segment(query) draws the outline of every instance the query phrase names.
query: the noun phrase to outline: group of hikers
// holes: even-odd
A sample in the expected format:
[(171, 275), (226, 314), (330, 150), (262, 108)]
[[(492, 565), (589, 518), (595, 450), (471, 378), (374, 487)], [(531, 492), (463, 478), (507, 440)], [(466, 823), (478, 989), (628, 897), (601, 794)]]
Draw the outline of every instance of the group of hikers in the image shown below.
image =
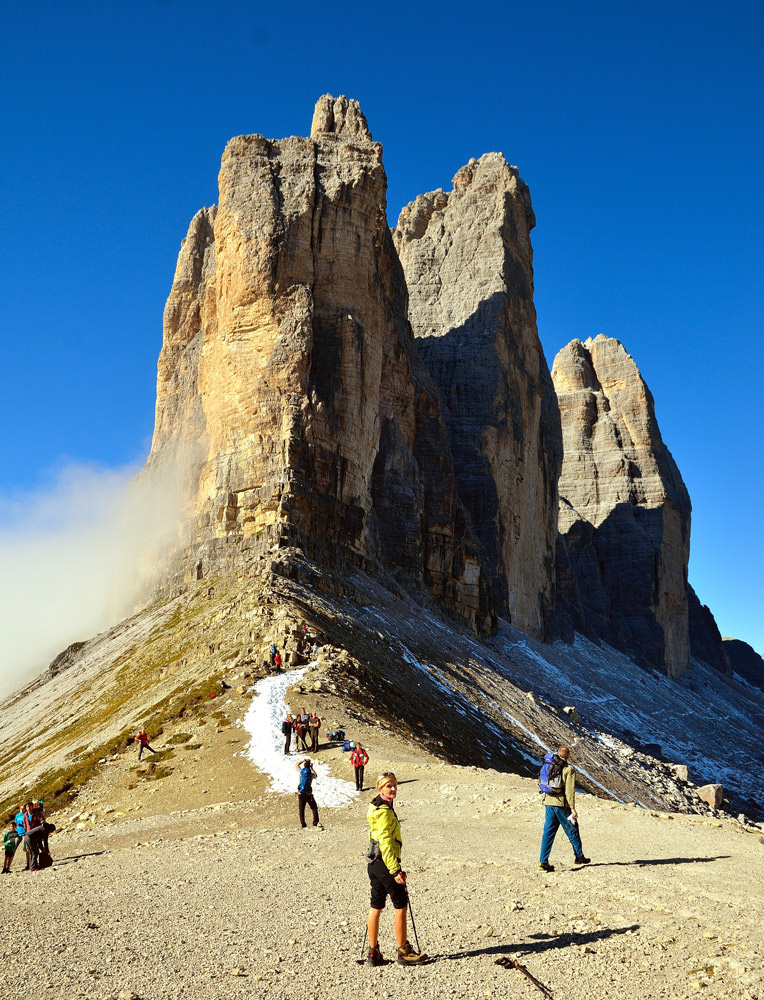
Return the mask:
[(281, 731), (285, 738), (284, 751), (285, 755), (290, 753), (292, 737), (294, 736), (295, 753), (299, 751), (299, 746), (301, 742), (303, 751), (318, 751), (321, 721), (315, 712), (308, 713), (303, 706), (300, 712), (294, 715), (288, 713), (282, 724)]
[(52, 865), (48, 841), (49, 833), (55, 831), (55, 826), (46, 820), (43, 800), (27, 801), (9, 822), (3, 838), (4, 846), (4, 859), (2, 874), (10, 874), (12, 862), (19, 844), (22, 844), (26, 857), (26, 871), (38, 871)]
[[(367, 965), (378, 966), (385, 964), (379, 945), (379, 929), (381, 915), (389, 896), (394, 910), (394, 927), (397, 945), (397, 962), (405, 966), (413, 966), (425, 963), (428, 957), (408, 941), (407, 913), (410, 909), (406, 872), (402, 868), (402, 842), (401, 827), (393, 806), (399, 789), (395, 773), (387, 771), (379, 775), (376, 782), (376, 794), (367, 808), (369, 839), (366, 857), (371, 899), (366, 929), (368, 944), (365, 960)], [(545, 817), (538, 868), (545, 873), (555, 870), (549, 859), (557, 831), (562, 828), (573, 848), (575, 865), (586, 865), (591, 861), (584, 853), (575, 805), (576, 770), (570, 763), (570, 747), (560, 746), (557, 751), (546, 754), (539, 777), (539, 788), (542, 793)], [(297, 762), (296, 767), (300, 774), (298, 789), (298, 807), (301, 826), (306, 827), (305, 815), (306, 807), (310, 807), (313, 817), (313, 826), (322, 828), (312, 786), (317, 775), (309, 756)], [(360, 743), (356, 743), (351, 759), (356, 770), (356, 788), (363, 790), (363, 768), (370, 758)]]

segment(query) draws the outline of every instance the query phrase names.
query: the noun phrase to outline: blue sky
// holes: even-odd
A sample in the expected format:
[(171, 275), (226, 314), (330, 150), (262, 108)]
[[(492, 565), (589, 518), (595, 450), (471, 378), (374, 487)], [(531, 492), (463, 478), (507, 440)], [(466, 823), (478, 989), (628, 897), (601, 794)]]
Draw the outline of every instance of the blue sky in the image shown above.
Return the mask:
[(761, 436), (764, 423), (762, 344), (762, 36), (764, 9), (759, 3), (593, 3), (355, 5), (336, 3), (262, 5), (238, 0), (14, 5), (4, 16), (5, 52), (0, 72), (3, 155), (0, 159), (4, 246), (0, 282), (4, 371), (0, 498), (42, 494), (68, 460), (114, 468), (144, 458), (152, 432), (156, 361), (161, 343), (161, 317), (181, 239), (195, 210), (216, 200), (216, 178), (224, 143), (235, 133), (306, 134), (318, 95), (344, 93), (361, 101), (375, 138), (384, 143), (391, 221), (418, 192), (444, 187), (467, 159), (495, 149), (504, 152), (530, 186), (538, 223), (534, 235), (538, 325), (549, 363), (568, 340), (604, 333), (622, 339), (654, 393), (661, 431), (688, 484), (694, 507), (690, 579), (723, 631), (764, 649)]

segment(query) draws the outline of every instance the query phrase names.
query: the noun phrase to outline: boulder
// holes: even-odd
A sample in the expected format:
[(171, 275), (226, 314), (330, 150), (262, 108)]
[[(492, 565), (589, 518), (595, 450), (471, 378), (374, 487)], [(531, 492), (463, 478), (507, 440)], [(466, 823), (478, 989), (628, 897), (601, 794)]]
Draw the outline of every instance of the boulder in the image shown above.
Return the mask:
[(699, 798), (713, 809), (721, 809), (723, 802), (723, 785), (714, 783), (707, 784), (697, 789), (697, 794)]
[(580, 722), (580, 716), (575, 706), (567, 706), (562, 709), (563, 713), (570, 717), (572, 721), (576, 722)]

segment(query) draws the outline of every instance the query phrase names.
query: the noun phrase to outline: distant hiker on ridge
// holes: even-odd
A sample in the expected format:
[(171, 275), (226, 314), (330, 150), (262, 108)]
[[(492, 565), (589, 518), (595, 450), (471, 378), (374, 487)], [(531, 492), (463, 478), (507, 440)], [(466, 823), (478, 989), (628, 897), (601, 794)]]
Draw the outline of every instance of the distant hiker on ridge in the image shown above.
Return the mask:
[(296, 767), (300, 772), (300, 778), (298, 786), (298, 807), (301, 826), (306, 828), (305, 815), (305, 809), (306, 805), (310, 806), (313, 816), (313, 827), (320, 827), (318, 809), (312, 791), (312, 781), (317, 776), (309, 757), (297, 762)]
[(407, 938), (407, 908), (409, 903), (405, 872), (401, 869), (401, 854), (402, 848), (401, 827), (393, 807), (398, 785), (396, 776), (391, 772), (384, 772), (378, 777), (376, 785), (378, 794), (369, 804), (367, 815), (369, 826), (369, 845), (367, 853), (367, 870), (371, 886), (371, 901), (367, 924), (369, 947), (366, 961), (367, 965), (376, 966), (384, 964), (378, 941), (380, 917), (388, 895), (393, 903), (395, 932), (398, 946), (397, 963), (407, 966), (424, 962), (428, 957), (414, 950)]
[(149, 745), (146, 731), (142, 728), (136, 735), (136, 739), (139, 745), (138, 761), (140, 761), (144, 750), (147, 750), (153, 753), (157, 752)]
[(545, 821), (540, 852), (539, 869), (546, 872), (554, 872), (554, 866), (549, 863), (549, 857), (558, 827), (562, 827), (574, 850), (576, 864), (588, 864), (591, 860), (584, 855), (578, 824), (578, 815), (575, 808), (575, 769), (569, 764), (570, 750), (568, 746), (561, 746), (556, 753), (548, 753), (545, 757), (540, 776), (540, 790), (544, 793)]

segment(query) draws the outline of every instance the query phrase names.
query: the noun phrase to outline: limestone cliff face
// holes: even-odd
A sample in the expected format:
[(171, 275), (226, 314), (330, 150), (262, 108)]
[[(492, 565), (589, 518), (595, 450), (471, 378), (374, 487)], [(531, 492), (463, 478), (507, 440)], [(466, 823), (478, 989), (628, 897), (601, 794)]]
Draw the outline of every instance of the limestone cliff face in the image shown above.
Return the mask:
[(732, 669), (722, 637), (713, 615), (708, 606), (702, 604), (692, 587), (688, 584), (688, 597), (690, 652), (692, 657), (701, 661), (728, 676), (732, 676)]
[(165, 316), (165, 337), (159, 364), (157, 416), (150, 468), (178, 449), (191, 457), (189, 516), (194, 525), (184, 559), (185, 575), (202, 576), (220, 564), (240, 561), (274, 546), (296, 546), (321, 560), (384, 566), (405, 581), (424, 583), (440, 602), (481, 630), (491, 626), (490, 594), (457, 492), (437, 393), (418, 359), (408, 321), (406, 286), (386, 220), (386, 186), (381, 144), (374, 142), (357, 102), (325, 96), (317, 104), (310, 137), (271, 141), (259, 135), (240, 136), (227, 143), (219, 176), (219, 205), (196, 215), (182, 249)]
[(559, 483), (560, 503), (559, 527), (575, 574), (580, 599), (592, 631), (645, 666), (663, 669), (673, 677), (686, 671), (690, 656), (687, 577), (691, 504), (675, 461), (661, 439), (650, 392), (632, 359), (618, 340), (600, 336), (584, 343), (574, 339), (555, 358), (552, 374), (562, 417), (564, 459)]
[(491, 153), (467, 164), (454, 176), (452, 193), (438, 191), (421, 196), (402, 210), (394, 235), (410, 295), (409, 316), (419, 351), (441, 395), (461, 498), (479, 537), (500, 613), (535, 636), (547, 635), (555, 601), (555, 551), (557, 531), (557, 481), (562, 459), (560, 423), (556, 397), (536, 329), (530, 232), (535, 223), (528, 188), (501, 154)]

